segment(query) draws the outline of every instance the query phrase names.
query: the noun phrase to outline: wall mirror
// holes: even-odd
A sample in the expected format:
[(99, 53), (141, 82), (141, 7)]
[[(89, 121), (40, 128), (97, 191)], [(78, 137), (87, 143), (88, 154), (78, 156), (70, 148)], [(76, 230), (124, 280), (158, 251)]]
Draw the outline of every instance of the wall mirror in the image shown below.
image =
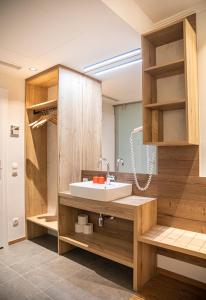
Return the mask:
[[(116, 63), (120, 67), (112, 70), (112, 64), (107, 66), (106, 71), (99, 74), (98, 78), (102, 80), (103, 103), (102, 110), (102, 157), (106, 158), (109, 162), (111, 171), (127, 172), (129, 173), (133, 171), (131, 160), (130, 136), (133, 129), (142, 126), (142, 120), (143, 116), (142, 109), (142, 72), (141, 53), (140, 36), (129, 27), (129, 33), (125, 36), (120, 38), (125, 39), (124, 45), (128, 45), (116, 51), (116, 55), (123, 54), (123, 55), (134, 51), (134, 53), (131, 57)], [(139, 173), (148, 173), (147, 168), (147, 150), (145, 145), (143, 145), (143, 133), (141, 132), (134, 134), (134, 153), (136, 172)], [(153, 173), (156, 173), (156, 146), (149, 146), (149, 160), (154, 156)], [(101, 169), (105, 170), (105, 165), (103, 165)]]
[[(131, 144), (130, 141), (131, 131), (142, 126), (142, 120), (143, 116), (142, 112), (141, 89), (141, 64), (138, 66), (134, 64), (134, 65), (117, 73), (111, 76), (116, 76), (116, 80), (119, 81), (119, 86), (124, 93), (125, 97), (125, 101), (122, 99), (119, 100), (103, 95), (102, 116), (102, 157), (105, 157), (109, 162), (111, 171), (121, 172), (125, 172), (129, 173), (133, 171), (132, 162)], [(149, 146), (149, 150), (143, 144), (143, 133), (141, 131), (133, 135), (133, 145), (136, 173), (147, 173), (147, 159), (150, 160), (154, 157), (153, 173), (156, 173), (156, 146)], [(101, 166), (105, 171), (105, 165)], [(118, 79), (119, 75), (123, 78)], [(148, 156), (148, 152), (149, 151), (149, 158)]]
[[(122, 159), (124, 164), (122, 165), (120, 160), (119, 169), (120, 172), (132, 172), (130, 146), (129, 136), (132, 130), (142, 125), (142, 75), (141, 52), (141, 36), (132, 28), (115, 14), (107, 13), (107, 27), (109, 20), (112, 25), (107, 30), (105, 35), (97, 28), (99, 39), (99, 43), (92, 46), (92, 51), (89, 64), (84, 67), (83, 72), (102, 81), (102, 94), (103, 98), (102, 113), (102, 157), (106, 158), (109, 162), (111, 171), (117, 171), (117, 160)], [(134, 149), (136, 169), (137, 173), (147, 173), (147, 157), (146, 148), (143, 144), (142, 137), (142, 132), (134, 135)], [(156, 153), (156, 148), (152, 146), (149, 152)], [(106, 169), (105, 163), (103, 163), (102, 170)], [(156, 166), (152, 172), (156, 172)], [(88, 52), (84, 54), (88, 57)]]
[[(103, 97), (102, 134), (102, 156), (106, 158), (109, 162), (111, 171), (121, 172), (125, 172), (129, 173), (133, 171), (132, 161), (131, 144), (130, 140), (131, 132), (134, 128), (139, 128), (142, 124), (142, 102), (135, 99), (132, 101), (114, 105), (108, 97)], [(156, 173), (156, 146), (149, 146), (148, 150), (143, 143), (143, 134), (141, 131), (133, 135), (133, 148), (136, 173), (147, 173), (147, 158), (149, 161), (153, 158), (154, 162), (153, 169), (153, 173)], [(128, 75), (128, 71), (126, 71), (124, 75)], [(105, 171), (105, 165), (101, 166)]]

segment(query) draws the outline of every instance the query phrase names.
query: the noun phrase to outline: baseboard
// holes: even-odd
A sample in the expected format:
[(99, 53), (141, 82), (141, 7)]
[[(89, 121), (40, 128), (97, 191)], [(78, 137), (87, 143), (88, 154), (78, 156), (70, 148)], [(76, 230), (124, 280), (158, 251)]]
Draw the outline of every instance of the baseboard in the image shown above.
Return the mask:
[(15, 240), (9, 241), (8, 244), (11, 245), (25, 240), (26, 238), (27, 237), (22, 237), (20, 238), (19, 238)]
[(174, 279), (175, 279), (184, 283), (189, 284), (196, 287), (206, 290), (206, 284), (203, 283), (199, 281), (197, 281), (193, 279), (186, 277), (182, 275), (177, 274), (167, 270), (161, 268), (157, 268), (157, 273), (171, 278)]

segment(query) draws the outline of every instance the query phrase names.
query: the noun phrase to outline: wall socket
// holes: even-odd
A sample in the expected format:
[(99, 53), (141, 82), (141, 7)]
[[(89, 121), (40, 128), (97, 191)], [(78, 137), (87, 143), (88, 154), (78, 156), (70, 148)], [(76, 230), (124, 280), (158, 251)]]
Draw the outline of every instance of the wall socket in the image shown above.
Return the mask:
[(17, 227), (19, 224), (19, 218), (13, 218), (12, 225), (13, 223), (13, 227)]

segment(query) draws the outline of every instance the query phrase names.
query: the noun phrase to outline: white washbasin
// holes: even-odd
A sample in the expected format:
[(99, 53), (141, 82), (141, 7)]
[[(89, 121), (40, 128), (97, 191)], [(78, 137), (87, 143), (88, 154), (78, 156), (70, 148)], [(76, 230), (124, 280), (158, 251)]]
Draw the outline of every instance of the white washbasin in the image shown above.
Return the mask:
[(132, 184), (122, 183), (116, 182), (108, 184), (98, 184), (91, 182), (93, 181), (88, 181), (86, 182), (79, 182), (70, 184), (70, 192), (72, 196), (89, 199), (103, 201), (111, 201), (119, 199), (125, 197), (130, 196), (132, 193)]

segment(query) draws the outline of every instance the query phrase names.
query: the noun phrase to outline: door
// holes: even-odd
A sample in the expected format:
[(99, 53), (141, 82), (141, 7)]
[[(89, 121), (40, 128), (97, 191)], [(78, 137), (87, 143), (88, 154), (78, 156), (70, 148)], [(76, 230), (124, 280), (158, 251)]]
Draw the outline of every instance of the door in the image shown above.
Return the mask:
[(7, 225), (6, 227), (7, 222), (6, 215), (6, 167), (5, 169), (6, 161), (6, 145), (7, 123), (7, 116), (8, 98), (8, 94), (7, 90), (0, 88), (0, 248), (3, 247), (6, 239)]

